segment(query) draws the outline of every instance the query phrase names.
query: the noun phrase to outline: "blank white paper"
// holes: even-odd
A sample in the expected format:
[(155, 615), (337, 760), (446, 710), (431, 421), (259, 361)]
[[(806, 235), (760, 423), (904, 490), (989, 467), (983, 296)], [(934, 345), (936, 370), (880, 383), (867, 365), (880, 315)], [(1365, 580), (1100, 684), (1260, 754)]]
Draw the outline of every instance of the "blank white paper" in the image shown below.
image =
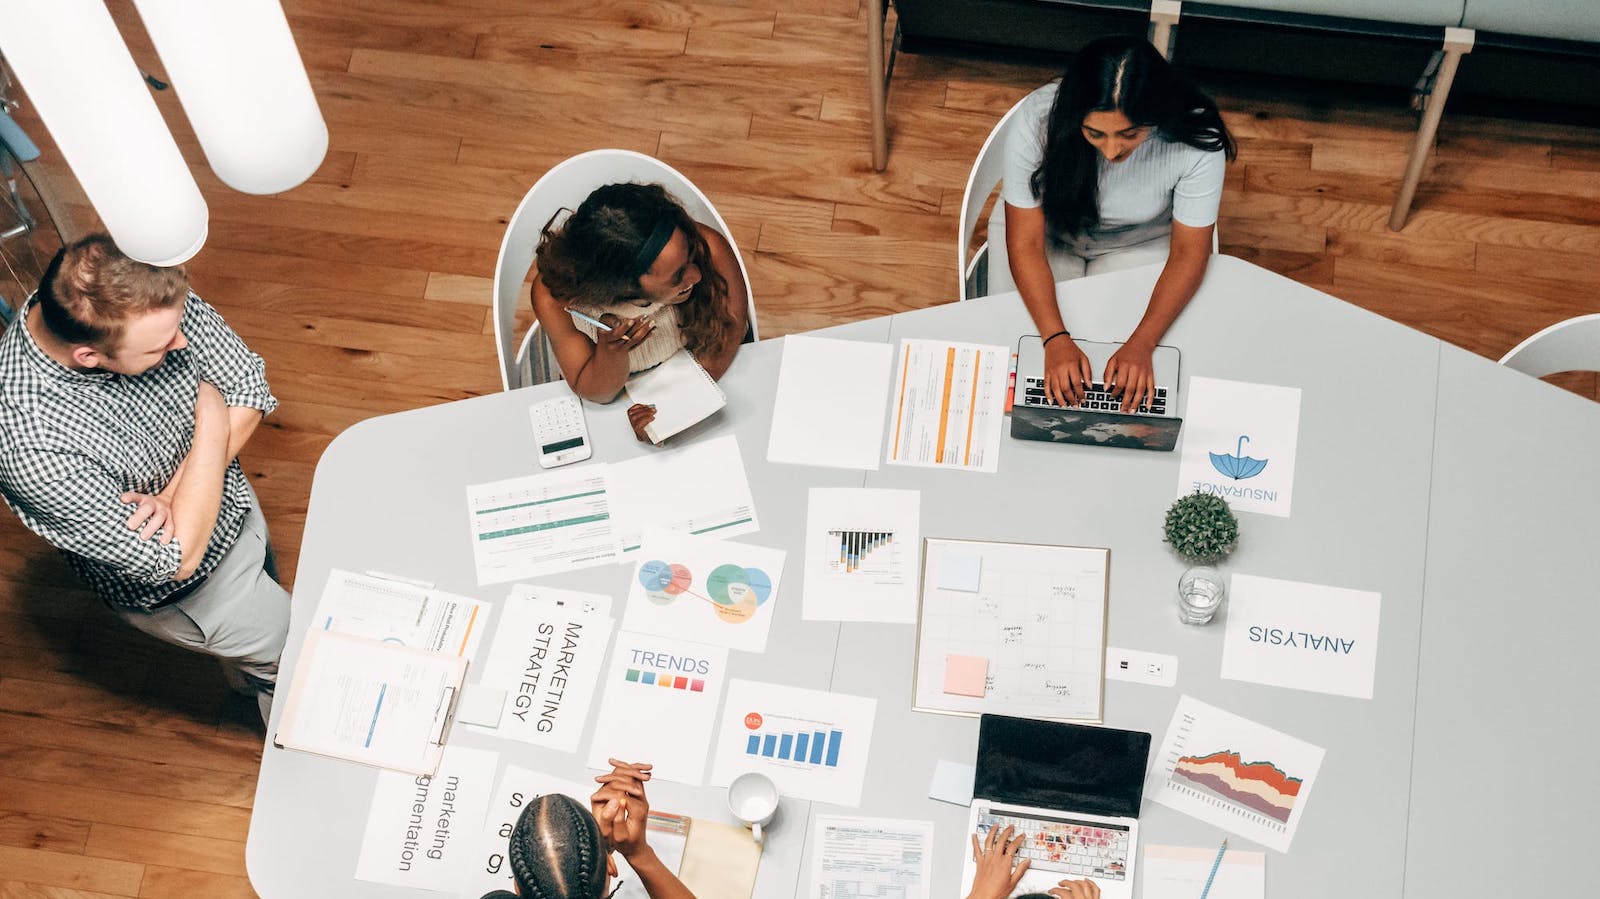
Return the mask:
[(767, 456), (768, 461), (842, 468), (876, 470), (883, 436), (894, 347), (887, 344), (790, 335), (785, 337)]

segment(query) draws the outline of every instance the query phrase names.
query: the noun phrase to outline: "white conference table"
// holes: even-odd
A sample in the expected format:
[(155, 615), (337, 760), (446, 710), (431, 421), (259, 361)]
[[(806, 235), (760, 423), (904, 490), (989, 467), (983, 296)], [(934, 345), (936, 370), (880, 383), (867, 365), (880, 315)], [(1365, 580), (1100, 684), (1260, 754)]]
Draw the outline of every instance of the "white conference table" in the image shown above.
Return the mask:
[[(1225, 570), (1380, 592), (1383, 598), (1374, 699), (1358, 700), (1219, 679), (1223, 619), (1201, 628), (1178, 623), (1173, 593), (1183, 565), (1161, 542), (1161, 516), (1176, 494), (1177, 455), (1003, 440), (997, 475), (887, 466), (868, 472), (767, 463), (765, 453), (782, 340), (743, 347), (724, 381), (729, 408), (683, 437), (738, 436), (762, 529), (737, 539), (790, 552), (767, 653), (731, 653), (730, 675), (877, 698), (877, 720), (861, 806), (853, 810), (785, 798), (760, 864), (757, 897), (806, 895), (811, 861), (810, 823), (818, 813), (933, 819), (936, 829), (932, 899), (957, 895), (967, 810), (926, 798), (936, 760), (972, 761), (977, 720), (911, 711), (912, 626), (802, 621), (799, 603), (807, 490), (824, 485), (920, 489), (923, 535), (1111, 547), (1109, 644), (1179, 656), (1176, 688), (1107, 681), (1106, 724), (1150, 732), (1158, 746), (1181, 692), (1325, 747), (1326, 757), (1289, 853), (1266, 852), (1269, 896), (1580, 896), (1594, 888), (1584, 850), (1600, 841), (1595, 764), (1600, 658), (1587, 644), (1599, 628), (1597, 530), (1587, 513), (1600, 508), (1600, 407), (1231, 257), (1217, 256), (1197, 297), (1164, 341), (1181, 347), (1183, 373), (1299, 387), (1303, 390), (1292, 518), (1241, 513), (1242, 541)], [(316, 469), (282, 671), (289, 672), (330, 568), (390, 571), (433, 580), (442, 589), (499, 602), (508, 585), (478, 588), (465, 525), (465, 486), (537, 472), (526, 407), (564, 386), (547, 385), (372, 419), (354, 426), (331, 445)], [(441, 895), (352, 879), (377, 771), (266, 746), (246, 854), (251, 882), (265, 899)], [(824, 335), (870, 342), (923, 337), (1009, 345), (1033, 328), (1013, 294), (828, 328)], [(1132, 330), (1159, 270), (1151, 267), (1065, 284), (1062, 296), (1075, 336), (1116, 340)], [(576, 756), (456, 730), (451, 742), (499, 750), (501, 760), (581, 781), (590, 774)], [(1214, 847), (1218, 829), (1146, 800), (1141, 842)], [(587, 408), (596, 460), (614, 461), (656, 451), (633, 440), (620, 405)], [(652, 782), (654, 808), (730, 822), (721, 789)], [(540, 583), (625, 596), (630, 565), (542, 578)]]

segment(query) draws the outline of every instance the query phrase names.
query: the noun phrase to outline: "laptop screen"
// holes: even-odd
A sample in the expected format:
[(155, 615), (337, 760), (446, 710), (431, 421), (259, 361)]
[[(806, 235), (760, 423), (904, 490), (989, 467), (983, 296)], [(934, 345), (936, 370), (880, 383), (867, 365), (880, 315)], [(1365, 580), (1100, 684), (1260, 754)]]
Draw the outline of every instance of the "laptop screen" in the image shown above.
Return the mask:
[(1117, 729), (985, 714), (981, 716), (974, 793), (977, 798), (1049, 809), (1066, 810), (1118, 816), (1138, 817), (1151, 741), (1151, 734)]

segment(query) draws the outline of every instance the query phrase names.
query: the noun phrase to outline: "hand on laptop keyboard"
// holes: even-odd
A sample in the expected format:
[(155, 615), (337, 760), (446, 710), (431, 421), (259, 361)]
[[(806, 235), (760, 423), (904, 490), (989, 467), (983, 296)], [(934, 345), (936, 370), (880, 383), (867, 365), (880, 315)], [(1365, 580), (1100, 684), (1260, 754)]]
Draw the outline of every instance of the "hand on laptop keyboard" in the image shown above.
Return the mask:
[[(1118, 412), (1123, 411), (1121, 399), (1115, 396), (1101, 382), (1091, 382), (1084, 393), (1082, 402), (1073, 407), (1088, 410)], [(1035, 378), (1025, 378), (1023, 386), (1022, 404), (1030, 406), (1048, 406), (1055, 405), (1048, 400), (1042, 380)], [(1151, 388), (1154, 395), (1150, 403), (1139, 407), (1137, 412), (1165, 415), (1167, 411), (1167, 389), (1163, 387)]]
[(1155, 379), (1153, 363), (1153, 346), (1146, 348), (1137, 343), (1129, 342), (1120, 347), (1107, 362), (1104, 373), (1105, 383), (1117, 385), (1120, 398), (1125, 401), (1128, 408), (1139, 408), (1142, 412), (1154, 399)]

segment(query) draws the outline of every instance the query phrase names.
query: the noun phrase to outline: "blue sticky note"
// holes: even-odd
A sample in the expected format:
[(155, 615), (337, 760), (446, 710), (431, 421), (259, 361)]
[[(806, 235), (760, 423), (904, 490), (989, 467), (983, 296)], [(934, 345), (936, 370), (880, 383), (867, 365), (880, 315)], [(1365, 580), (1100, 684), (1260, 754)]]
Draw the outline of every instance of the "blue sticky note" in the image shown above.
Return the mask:
[(944, 553), (939, 560), (937, 586), (941, 589), (966, 592), (978, 592), (980, 583), (982, 559), (980, 555), (964, 553)]

